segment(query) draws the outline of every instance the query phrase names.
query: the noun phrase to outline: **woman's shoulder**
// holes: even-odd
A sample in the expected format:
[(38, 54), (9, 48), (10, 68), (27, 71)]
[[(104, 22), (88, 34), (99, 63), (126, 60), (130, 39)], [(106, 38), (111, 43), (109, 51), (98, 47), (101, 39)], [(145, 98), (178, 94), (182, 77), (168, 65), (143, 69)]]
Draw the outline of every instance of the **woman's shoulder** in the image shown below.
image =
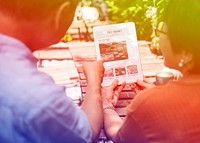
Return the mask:
[(173, 95), (170, 93), (174, 93), (176, 92), (175, 90), (177, 85), (174, 85), (174, 83), (170, 83), (168, 84), (167, 84), (163, 86), (157, 86), (153, 88), (144, 90), (145, 91), (142, 91), (135, 96), (131, 103), (129, 107), (134, 108), (138, 108), (142, 106), (142, 107), (146, 106), (148, 107), (150, 105), (155, 104), (159, 104), (165, 100), (166, 100), (166, 96), (167, 98), (171, 98), (169, 97)]
[[(163, 106), (168, 103), (176, 102), (180, 102), (186, 100), (187, 102), (188, 98), (188, 95), (190, 95), (190, 98), (199, 98), (200, 101), (199, 93), (200, 95), (200, 85), (190, 84), (183, 84), (182, 82), (176, 81), (178, 82), (170, 82), (165, 85), (161, 86), (157, 86), (153, 88), (142, 91), (138, 94), (135, 97), (132, 101), (129, 107), (132, 109), (141, 108), (156, 106), (154, 107)], [(195, 91), (196, 92), (191, 92), (191, 91)]]

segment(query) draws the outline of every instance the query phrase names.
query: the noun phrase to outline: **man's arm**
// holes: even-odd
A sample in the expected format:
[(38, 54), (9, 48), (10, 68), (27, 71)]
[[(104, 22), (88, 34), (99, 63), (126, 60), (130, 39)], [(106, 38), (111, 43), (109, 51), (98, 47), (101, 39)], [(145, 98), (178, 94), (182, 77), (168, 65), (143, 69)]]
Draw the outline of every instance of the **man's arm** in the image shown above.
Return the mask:
[(94, 142), (97, 138), (98, 139), (99, 134), (102, 127), (103, 121), (102, 103), (101, 90), (101, 84), (103, 76), (104, 69), (103, 66), (103, 61), (95, 61), (95, 62), (84, 64), (83, 67), (84, 73), (86, 77), (87, 81), (87, 87), (86, 94), (84, 97), (84, 101), (82, 105), (82, 109), (86, 114), (88, 118), (89, 122), (91, 126), (92, 132), (92, 139)]

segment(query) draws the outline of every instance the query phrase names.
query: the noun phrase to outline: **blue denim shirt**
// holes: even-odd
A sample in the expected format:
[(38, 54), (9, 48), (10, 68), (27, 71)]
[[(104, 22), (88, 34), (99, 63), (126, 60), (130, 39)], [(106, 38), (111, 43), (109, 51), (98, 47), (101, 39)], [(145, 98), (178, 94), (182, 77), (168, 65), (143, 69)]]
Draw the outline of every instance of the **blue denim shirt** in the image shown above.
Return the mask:
[(70, 98), (66, 96), (64, 87), (59, 86), (55, 84), (51, 77), (37, 70), (37, 61), (28, 48), (24, 44), (17, 40), (7, 36), (0, 34), (0, 143), (64, 143), (68, 142), (73, 143), (82, 143), (91, 142), (91, 128), (84, 112), (76, 107)]

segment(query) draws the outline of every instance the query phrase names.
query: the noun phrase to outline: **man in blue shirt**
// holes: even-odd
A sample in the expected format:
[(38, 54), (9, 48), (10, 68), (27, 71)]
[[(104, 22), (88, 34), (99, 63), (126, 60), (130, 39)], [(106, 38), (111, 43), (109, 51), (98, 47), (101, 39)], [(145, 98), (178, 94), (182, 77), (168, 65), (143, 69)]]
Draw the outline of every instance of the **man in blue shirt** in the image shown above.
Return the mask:
[(15, 0), (11, 1), (7, 0), (1, 0), (0, 3), (0, 85), (0, 143), (64, 143), (68, 142), (73, 143), (86, 143), (93, 142), (98, 138), (99, 132), (102, 126), (102, 101), (100, 92), (103, 70), (98, 71), (100, 72), (93, 72), (95, 68), (103, 69), (102, 61), (98, 61), (84, 65), (84, 70), (88, 84), (87, 94), (84, 98), (84, 102), (81, 109), (76, 108), (70, 98), (65, 95), (64, 87), (56, 86), (51, 77), (37, 70), (37, 61), (32, 54), (32, 51), (47, 47), (58, 42), (64, 34), (71, 23), (73, 19), (75, 9), (78, 2), (77, 0)]

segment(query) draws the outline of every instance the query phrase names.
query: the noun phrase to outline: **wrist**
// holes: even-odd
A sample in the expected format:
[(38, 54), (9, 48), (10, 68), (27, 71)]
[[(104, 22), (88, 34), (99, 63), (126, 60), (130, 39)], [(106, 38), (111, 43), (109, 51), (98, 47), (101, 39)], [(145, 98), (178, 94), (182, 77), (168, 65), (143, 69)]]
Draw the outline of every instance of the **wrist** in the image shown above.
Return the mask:
[(108, 110), (115, 110), (115, 108), (112, 103), (108, 104), (103, 105), (103, 111)]

